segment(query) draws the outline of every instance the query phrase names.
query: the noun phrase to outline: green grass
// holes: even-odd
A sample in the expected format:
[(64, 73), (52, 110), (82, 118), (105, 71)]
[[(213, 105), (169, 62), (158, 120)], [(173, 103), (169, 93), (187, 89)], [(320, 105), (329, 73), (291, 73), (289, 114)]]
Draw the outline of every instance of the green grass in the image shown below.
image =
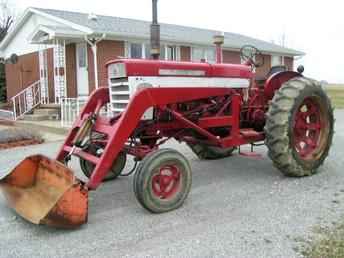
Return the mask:
[(325, 87), (325, 89), (327, 93), (332, 101), (333, 106), (337, 109), (343, 109), (344, 107), (344, 85), (336, 85), (332, 84)]
[(305, 257), (310, 258), (344, 258), (344, 219), (342, 219), (339, 224), (338, 224), (331, 229), (327, 228), (320, 228), (314, 229), (314, 233), (316, 233), (311, 240), (306, 241), (302, 240), (297, 241), (302, 243), (301, 250), (298, 251)]

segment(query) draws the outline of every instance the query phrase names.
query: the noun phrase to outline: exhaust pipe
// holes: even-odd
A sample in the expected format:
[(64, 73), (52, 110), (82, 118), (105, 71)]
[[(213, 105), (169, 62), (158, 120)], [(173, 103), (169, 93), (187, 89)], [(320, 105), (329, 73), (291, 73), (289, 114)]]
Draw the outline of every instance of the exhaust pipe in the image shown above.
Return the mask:
[(152, 0), (152, 22), (150, 31), (151, 43), (151, 53), (152, 59), (157, 60), (159, 60), (160, 54), (160, 26), (158, 22), (158, 12), (157, 1), (159, 0)]

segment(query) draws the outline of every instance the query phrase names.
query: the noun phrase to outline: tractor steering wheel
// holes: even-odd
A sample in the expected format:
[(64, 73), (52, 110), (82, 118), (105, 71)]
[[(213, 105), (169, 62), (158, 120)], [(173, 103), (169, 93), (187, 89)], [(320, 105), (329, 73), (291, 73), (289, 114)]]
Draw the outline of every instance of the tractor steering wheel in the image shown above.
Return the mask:
[(255, 47), (251, 45), (244, 45), (240, 50), (240, 54), (242, 61), (251, 65), (254, 67), (260, 67), (264, 65), (264, 57), (260, 50)]

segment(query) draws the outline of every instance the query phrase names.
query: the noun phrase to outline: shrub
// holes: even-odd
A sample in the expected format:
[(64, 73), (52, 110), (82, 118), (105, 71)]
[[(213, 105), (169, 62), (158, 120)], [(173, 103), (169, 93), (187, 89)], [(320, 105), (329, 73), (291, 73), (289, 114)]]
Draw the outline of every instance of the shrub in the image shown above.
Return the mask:
[(4, 64), (0, 64), (0, 102), (6, 102), (6, 87), (5, 70), (5, 66)]

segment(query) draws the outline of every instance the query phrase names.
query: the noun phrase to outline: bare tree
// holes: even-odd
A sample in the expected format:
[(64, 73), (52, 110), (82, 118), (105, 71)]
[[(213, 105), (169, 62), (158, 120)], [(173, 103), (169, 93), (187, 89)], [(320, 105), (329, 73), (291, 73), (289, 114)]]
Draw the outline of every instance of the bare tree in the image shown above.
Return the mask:
[(0, 0), (0, 42), (2, 41), (7, 34), (10, 28), (14, 21), (14, 14), (13, 10), (10, 6), (10, 4), (8, 0)]
[[(9, 0), (0, 0), (0, 42), (4, 39), (14, 21), (14, 10), (15, 9), (10, 6)], [(6, 102), (6, 89), (5, 66), (1, 61), (0, 63), (0, 102)]]

